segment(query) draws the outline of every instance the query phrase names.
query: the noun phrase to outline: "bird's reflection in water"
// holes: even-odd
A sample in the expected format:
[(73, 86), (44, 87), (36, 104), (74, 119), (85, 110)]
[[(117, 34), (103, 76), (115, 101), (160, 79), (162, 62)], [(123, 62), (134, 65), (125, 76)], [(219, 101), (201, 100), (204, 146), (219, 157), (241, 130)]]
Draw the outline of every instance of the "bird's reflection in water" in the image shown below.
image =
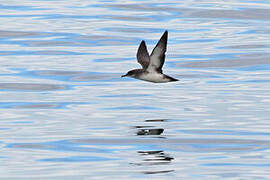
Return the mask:
[(145, 174), (156, 174), (167, 173), (175, 171), (173, 170), (166, 170), (162, 171), (148, 171), (142, 172)]
[(140, 135), (138, 136), (143, 135), (161, 135), (164, 131), (165, 130), (161, 128), (153, 129), (146, 129), (143, 127), (137, 131), (137, 135)]
[[(167, 168), (167, 166), (171, 163), (174, 158), (169, 154), (160, 149), (156, 150), (148, 150), (150, 151), (145, 150), (141, 151), (137, 151), (139, 155), (143, 158), (142, 162), (136, 163), (131, 163), (134, 165), (141, 166), (145, 166), (150, 167), (148, 166), (153, 166), (164, 165), (161, 167)], [(164, 128), (160, 127), (160, 123), (167, 122), (165, 119), (155, 119), (151, 120), (147, 120), (143, 121), (148, 124), (145, 125), (139, 126), (136, 126), (132, 127), (136, 129), (136, 135), (144, 137), (148, 136), (150, 138), (165, 138), (163, 134), (164, 132)], [(156, 167), (155, 170), (151, 171), (150, 168), (148, 171), (144, 171), (141, 173), (148, 174), (152, 174), (167, 173), (175, 171), (173, 170), (163, 170), (165, 169), (160, 170), (156, 170)], [(158, 127), (154, 125), (158, 123), (159, 127)]]
[[(138, 129), (137, 130), (136, 134), (139, 136), (154, 135), (161, 135), (164, 131), (164, 129), (162, 128), (158, 128), (155, 126), (154, 126), (156, 124), (149, 126), (150, 125), (135, 126), (134, 128)], [(152, 120), (146, 120), (143, 122), (150, 123), (166, 122), (166, 120), (164, 119), (154, 119)], [(157, 136), (156, 137), (160, 138), (163, 136)]]
[(144, 162), (149, 162), (149, 165), (161, 165), (170, 163), (174, 158), (172, 157), (170, 157), (170, 155), (165, 153), (162, 151), (138, 151), (138, 152), (140, 155), (145, 156)]
[(153, 119), (149, 120), (145, 120), (145, 122), (164, 122), (168, 120), (166, 119)]

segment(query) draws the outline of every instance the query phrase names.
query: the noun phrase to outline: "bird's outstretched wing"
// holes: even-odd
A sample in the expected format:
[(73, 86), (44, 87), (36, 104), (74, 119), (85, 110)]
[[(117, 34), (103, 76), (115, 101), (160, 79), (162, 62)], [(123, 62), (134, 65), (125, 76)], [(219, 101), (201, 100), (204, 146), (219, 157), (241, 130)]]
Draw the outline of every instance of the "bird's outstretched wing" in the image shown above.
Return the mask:
[(162, 67), (164, 63), (165, 59), (165, 54), (167, 47), (168, 31), (165, 31), (164, 33), (153, 50), (150, 56), (150, 62), (147, 68), (147, 71), (152, 72), (157, 72), (162, 73)]
[(148, 66), (150, 61), (150, 57), (148, 52), (147, 49), (145, 42), (146, 41), (142, 41), (137, 51), (137, 61), (142, 65), (143, 69), (146, 69)]

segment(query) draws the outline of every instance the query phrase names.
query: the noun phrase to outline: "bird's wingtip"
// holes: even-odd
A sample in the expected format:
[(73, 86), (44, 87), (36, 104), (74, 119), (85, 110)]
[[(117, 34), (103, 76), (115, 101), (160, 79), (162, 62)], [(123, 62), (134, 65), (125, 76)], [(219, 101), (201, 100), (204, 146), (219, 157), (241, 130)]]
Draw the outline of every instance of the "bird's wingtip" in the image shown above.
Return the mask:
[(145, 40), (142, 40), (140, 44), (140, 45), (144, 44), (145, 46), (145, 43), (146, 45)]

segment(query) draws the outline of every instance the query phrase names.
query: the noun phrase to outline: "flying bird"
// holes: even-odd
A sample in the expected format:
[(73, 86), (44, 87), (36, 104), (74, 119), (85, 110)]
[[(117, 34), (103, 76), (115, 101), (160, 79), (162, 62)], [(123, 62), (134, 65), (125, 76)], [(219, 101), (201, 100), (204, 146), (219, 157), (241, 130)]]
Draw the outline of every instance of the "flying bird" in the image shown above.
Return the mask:
[(165, 53), (167, 49), (167, 47), (168, 31), (165, 31), (153, 50), (150, 56), (149, 55), (144, 39), (141, 43), (137, 51), (137, 59), (138, 63), (140, 63), (142, 67), (142, 69), (136, 69), (129, 71), (124, 75), (120, 76), (122, 77), (126, 77), (126, 76), (146, 81), (157, 83), (163, 83), (175, 81), (179, 81), (178, 80), (162, 73), (162, 67), (165, 61)]

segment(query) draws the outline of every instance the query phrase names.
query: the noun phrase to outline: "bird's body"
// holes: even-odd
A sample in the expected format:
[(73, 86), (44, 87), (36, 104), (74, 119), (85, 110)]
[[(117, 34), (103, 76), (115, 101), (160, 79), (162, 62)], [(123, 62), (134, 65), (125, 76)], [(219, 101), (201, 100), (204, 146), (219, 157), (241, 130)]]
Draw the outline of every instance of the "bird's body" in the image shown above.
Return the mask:
[(131, 77), (142, 80), (156, 83), (164, 83), (174, 81), (178, 81), (178, 80), (164, 74), (160, 73), (153, 72), (149, 72), (143, 69), (134, 69), (136, 70), (132, 70), (134, 75), (130, 76)]
[(126, 74), (121, 77), (123, 77), (127, 76), (138, 79), (151, 82), (158, 83), (162, 83), (174, 81), (178, 81), (178, 80), (162, 73), (162, 67), (164, 63), (165, 59), (165, 55), (167, 44), (168, 33), (166, 30), (153, 50), (150, 56), (149, 55), (144, 41), (142, 41), (138, 49), (137, 54), (137, 61), (142, 65), (142, 69), (135, 69), (130, 71)]

